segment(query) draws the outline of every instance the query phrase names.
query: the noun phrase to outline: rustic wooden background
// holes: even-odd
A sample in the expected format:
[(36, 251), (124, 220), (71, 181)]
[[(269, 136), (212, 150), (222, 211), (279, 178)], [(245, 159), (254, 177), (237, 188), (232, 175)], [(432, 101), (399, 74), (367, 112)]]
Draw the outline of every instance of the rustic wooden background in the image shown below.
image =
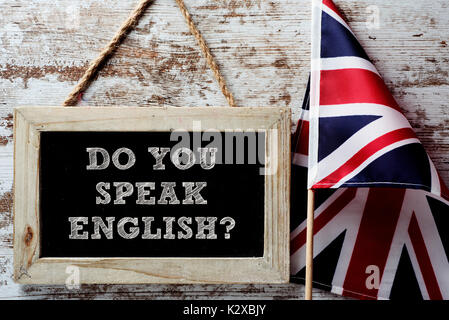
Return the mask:
[[(298, 299), (303, 298), (303, 286), (294, 284), (284, 285), (217, 285), (83, 286), (78, 290), (69, 290), (62, 286), (20, 286), (12, 282), (12, 192), (13, 161), (12, 108), (21, 105), (60, 105), (89, 63), (112, 36), (139, 0), (0, 0), (0, 276), (0, 298), (142, 298), (251, 299), (255, 298)], [(335, 0), (414, 127), (445, 181), (449, 184), (449, 112), (447, 106), (449, 99), (449, 2), (445, 0)], [(217, 59), (239, 106), (289, 106), (297, 117), (309, 72), (310, 34), (310, 0), (186, 0), (186, 5)], [(194, 106), (227, 105), (174, 1), (155, 0), (135, 30), (130, 35), (84, 96), (81, 105), (155, 105)], [(340, 297), (317, 290), (314, 294), (318, 299), (336, 299)], [(380, 14), (378, 27), (368, 23), (376, 11)]]

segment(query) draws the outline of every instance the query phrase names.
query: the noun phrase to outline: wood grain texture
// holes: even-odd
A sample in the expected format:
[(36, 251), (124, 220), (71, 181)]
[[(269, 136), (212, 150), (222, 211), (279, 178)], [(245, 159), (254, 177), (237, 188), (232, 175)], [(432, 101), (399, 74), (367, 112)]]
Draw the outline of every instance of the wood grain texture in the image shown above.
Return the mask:
[[(212, 298), (302, 298), (303, 287), (295, 284), (275, 286), (199, 286), (86, 286), (74, 291), (61, 287), (17, 285), (12, 282), (12, 228), (11, 212), (13, 159), (12, 108), (18, 105), (60, 105), (89, 63), (110, 39), (137, 2), (130, 0), (61, 0), (56, 2), (48, 0), (5, 0), (0, 3), (0, 153), (0, 297), (21, 298)], [(386, 0), (335, 0), (364, 47), (398, 101), (439, 170), (445, 182), (449, 184), (449, 112), (446, 106), (449, 100), (449, 3), (445, 0), (390, 1)], [(276, 105), (291, 107), (293, 118), (297, 117), (309, 71), (310, 37), (310, 0), (185, 0), (187, 7), (209, 45), (240, 106), (256, 106)], [(82, 105), (146, 105), (165, 104), (178, 106), (227, 105), (174, 1), (155, 0), (141, 21), (83, 97)], [(366, 23), (370, 16), (368, 8), (373, 5), (378, 7), (380, 16), (379, 28), (369, 29)], [(315, 298), (339, 298), (316, 290)]]

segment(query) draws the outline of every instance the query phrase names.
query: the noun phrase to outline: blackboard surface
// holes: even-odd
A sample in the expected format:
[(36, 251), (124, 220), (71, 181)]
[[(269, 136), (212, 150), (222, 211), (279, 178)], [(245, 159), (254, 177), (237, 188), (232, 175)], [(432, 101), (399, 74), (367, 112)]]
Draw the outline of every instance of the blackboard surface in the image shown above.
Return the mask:
[[(164, 160), (165, 170), (154, 170), (155, 159), (148, 151), (149, 147), (172, 148), (178, 141), (170, 141), (170, 132), (52, 132), (41, 132), (40, 143), (40, 199), (41, 257), (262, 257), (264, 248), (264, 175), (259, 174), (263, 164), (256, 163), (230, 164), (216, 164), (212, 169), (204, 170), (198, 163), (185, 170), (179, 170), (169, 159), (169, 154)], [(86, 170), (89, 163), (89, 155), (86, 148), (100, 147), (107, 151), (111, 157), (118, 148), (127, 148), (133, 151), (135, 158), (135, 164), (127, 170), (120, 170), (111, 163), (105, 170)], [(162, 217), (174, 217), (173, 234), (185, 231), (175, 222), (181, 217), (191, 218), (192, 237), (185, 239), (163, 239), (167, 227)], [(208, 182), (200, 193), (208, 204), (181, 204), (185, 194), (183, 182)], [(217, 217), (215, 225), (216, 239), (198, 239), (194, 237), (197, 232), (195, 222), (197, 217)], [(139, 234), (131, 239), (122, 238), (117, 231), (118, 221), (125, 217), (138, 218)], [(100, 231), (101, 239), (91, 239), (94, 232), (92, 217), (99, 217), (106, 223), (108, 217), (113, 217), (113, 236), (110, 240)], [(146, 198), (154, 196), (157, 202), (153, 205), (137, 204), (137, 182), (154, 182), (155, 187)], [(176, 182), (175, 190), (180, 204), (157, 204), (162, 192), (161, 182)], [(114, 204), (115, 193), (114, 182), (128, 182), (134, 185), (134, 194), (124, 198), (126, 204)], [(89, 239), (70, 239), (71, 229), (70, 217), (87, 217), (88, 224), (82, 224), (79, 233), (87, 232)], [(100, 182), (110, 183), (111, 202), (107, 204), (97, 204), (96, 199), (99, 195), (96, 185)], [(158, 227), (162, 234), (161, 239), (143, 239), (142, 234), (145, 227), (142, 217), (153, 217), (152, 227), (155, 234)], [(230, 217), (235, 220), (235, 226), (229, 233), (229, 239), (225, 238), (226, 224), (219, 224), (223, 217)], [(127, 223), (123, 229), (129, 234), (134, 224)], [(119, 156), (119, 163), (126, 163), (126, 155)], [(245, 160), (247, 160), (248, 145), (245, 143)], [(265, 139), (265, 134), (258, 134), (257, 139)], [(258, 143), (258, 148), (264, 149), (264, 143)], [(220, 151), (224, 157), (226, 151), (223, 147)], [(258, 150), (259, 154), (265, 154), (265, 150)], [(224, 140), (226, 134), (221, 133)]]

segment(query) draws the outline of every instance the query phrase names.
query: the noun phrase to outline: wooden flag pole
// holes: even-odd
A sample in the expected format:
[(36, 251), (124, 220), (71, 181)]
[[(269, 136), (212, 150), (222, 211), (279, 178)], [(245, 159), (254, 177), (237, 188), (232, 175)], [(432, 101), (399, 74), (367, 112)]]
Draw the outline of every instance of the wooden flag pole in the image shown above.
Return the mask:
[(309, 188), (308, 193), (307, 216), (307, 222), (306, 245), (306, 265), (305, 288), (305, 300), (312, 300), (312, 292), (313, 270), (313, 234), (314, 212), (314, 190)]

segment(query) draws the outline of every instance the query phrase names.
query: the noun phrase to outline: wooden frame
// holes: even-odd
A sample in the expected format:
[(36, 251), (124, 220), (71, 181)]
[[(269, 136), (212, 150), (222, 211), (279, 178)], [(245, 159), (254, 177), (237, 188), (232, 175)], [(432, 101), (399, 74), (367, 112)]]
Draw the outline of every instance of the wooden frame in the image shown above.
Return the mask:
[[(19, 107), (14, 112), (14, 248), (14, 278), (16, 282), (26, 284), (64, 284), (68, 276), (66, 272), (68, 266), (77, 266), (80, 272), (80, 283), (230, 283), (284, 283), (289, 281), (289, 270), (290, 152), (290, 110), (286, 108), (224, 108), (220, 107), (194, 108), (159, 107), (144, 108), (138, 107)], [(276, 156), (278, 163), (278, 168), (275, 174), (265, 176), (265, 218), (264, 253), (262, 258), (40, 258), (39, 165), (40, 131), (168, 131), (173, 128), (181, 127), (192, 131), (192, 120), (201, 121), (202, 129), (266, 129), (266, 156)]]

